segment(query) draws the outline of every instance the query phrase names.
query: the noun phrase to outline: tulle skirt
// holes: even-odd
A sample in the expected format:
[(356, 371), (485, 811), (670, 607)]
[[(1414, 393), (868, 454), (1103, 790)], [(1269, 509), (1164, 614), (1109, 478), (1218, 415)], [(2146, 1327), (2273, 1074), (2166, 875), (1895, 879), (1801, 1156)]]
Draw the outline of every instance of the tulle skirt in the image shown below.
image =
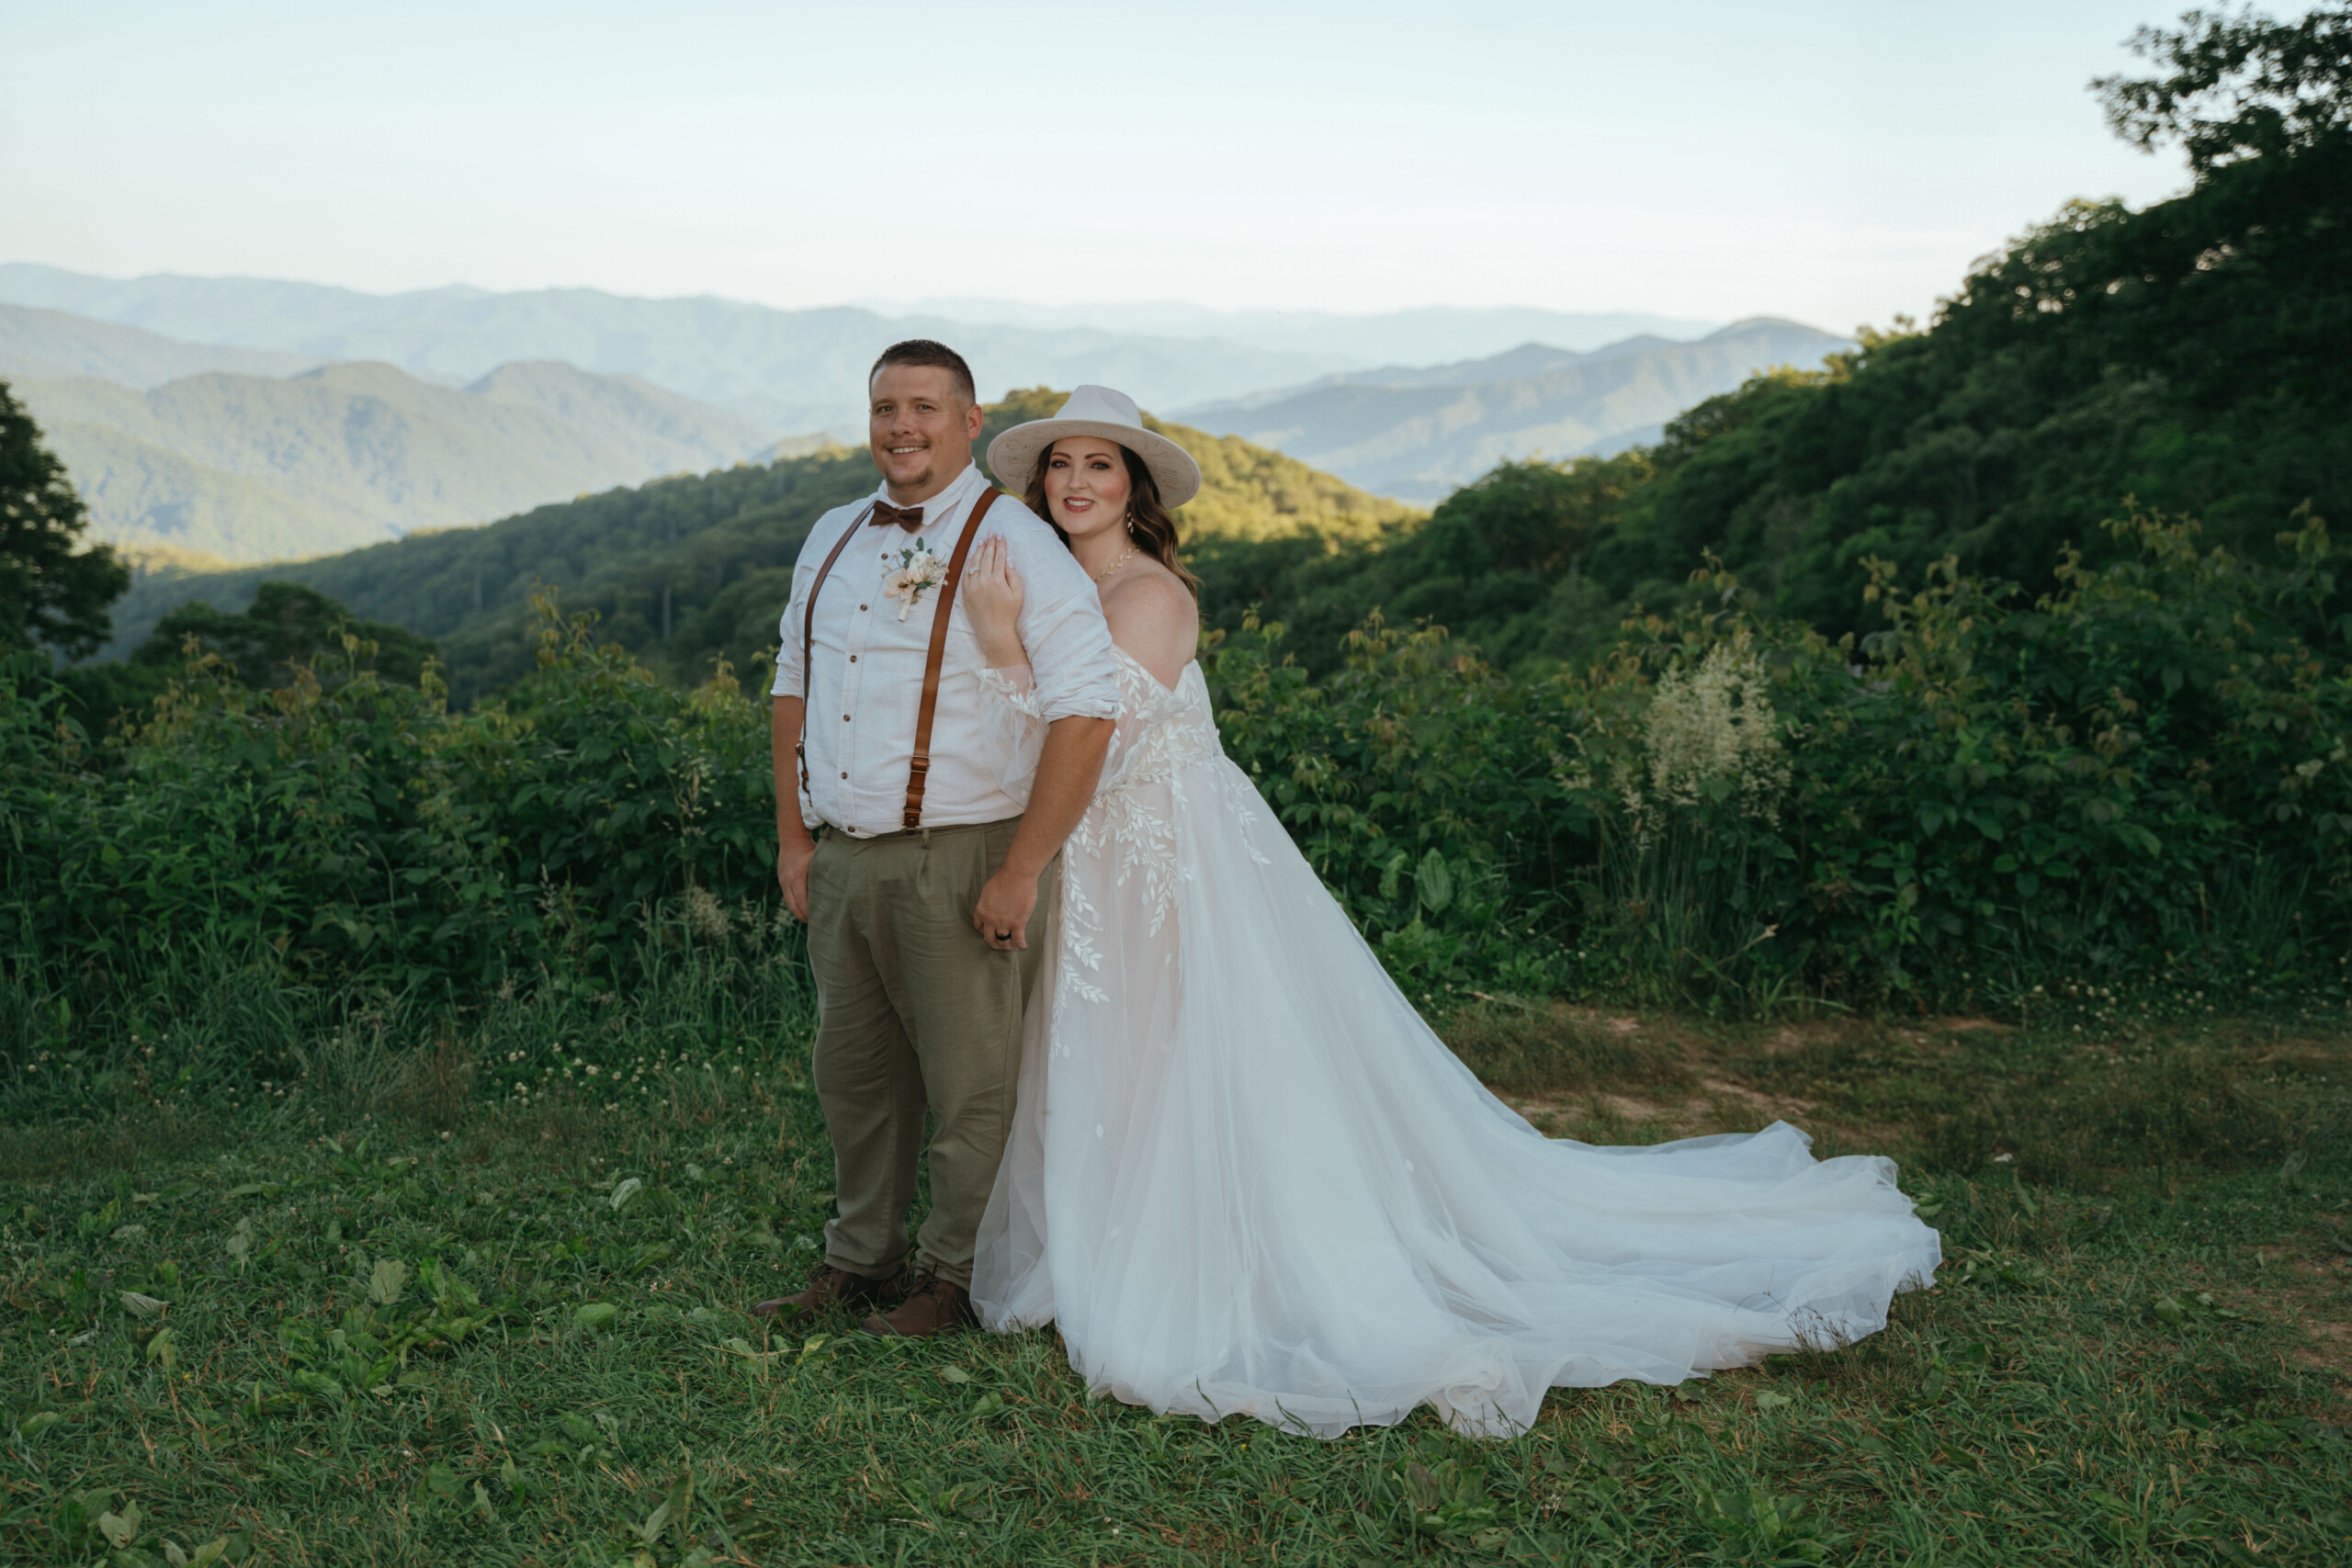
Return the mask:
[(1215, 1419), (1236, 1413), (1327, 1438), (1430, 1405), (1459, 1429), (1499, 1437), (1532, 1426), (1546, 1390), (1636, 1380), (1668, 1384), (1798, 1347), (1838, 1347), (1883, 1327), (1894, 1292), (1931, 1282), (1940, 1248), (1880, 1157), (1815, 1158), (1795, 1127), (1622, 1148), (1546, 1138), (1483, 1088), (1419, 1018), (1237, 767), (1221, 757), (1100, 799), (1065, 855), (1061, 921), (1028, 1021), (1015, 1128), (979, 1237), (973, 1296), (985, 1325), (1001, 1332), (1055, 1323), (1090, 1388), (1152, 1409)]

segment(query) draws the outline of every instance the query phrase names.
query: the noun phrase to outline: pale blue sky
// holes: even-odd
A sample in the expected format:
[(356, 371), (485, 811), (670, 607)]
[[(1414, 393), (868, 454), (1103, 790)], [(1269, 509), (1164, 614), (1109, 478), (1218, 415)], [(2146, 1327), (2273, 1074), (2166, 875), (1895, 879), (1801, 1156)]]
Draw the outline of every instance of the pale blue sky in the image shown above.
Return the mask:
[(1838, 329), (1928, 310), (1973, 259), (2076, 195), (2155, 199), (2185, 183), (2177, 155), (2137, 155), (2108, 134), (2085, 81), (2132, 63), (2120, 44), (2137, 23), (2172, 20), (2182, 0), (1611, 4), (391, 4), (0, 0), (0, 256), (105, 273), (250, 273), (388, 290), (460, 281), (500, 289), (570, 284), (654, 295), (712, 293), (787, 306), (963, 294), (1059, 303), (1175, 298), (1214, 306), (1373, 310), (1437, 303), (1642, 310), (1718, 319), (1773, 312)]

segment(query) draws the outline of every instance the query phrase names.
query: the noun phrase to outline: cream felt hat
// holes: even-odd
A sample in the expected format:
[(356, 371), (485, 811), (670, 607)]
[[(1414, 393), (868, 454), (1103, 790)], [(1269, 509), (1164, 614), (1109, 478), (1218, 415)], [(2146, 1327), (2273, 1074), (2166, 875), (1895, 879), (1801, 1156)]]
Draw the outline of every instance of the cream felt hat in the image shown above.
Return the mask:
[(1123, 392), (1099, 386), (1080, 384), (1053, 418), (1025, 423), (999, 433), (987, 450), (987, 468), (1014, 496), (1024, 494), (1040, 459), (1055, 441), (1067, 436), (1086, 435), (1110, 440), (1135, 453), (1144, 462), (1157, 483), (1162, 503), (1171, 511), (1193, 499), (1202, 488), (1202, 475), (1195, 460), (1177, 444), (1144, 427), (1137, 405)]

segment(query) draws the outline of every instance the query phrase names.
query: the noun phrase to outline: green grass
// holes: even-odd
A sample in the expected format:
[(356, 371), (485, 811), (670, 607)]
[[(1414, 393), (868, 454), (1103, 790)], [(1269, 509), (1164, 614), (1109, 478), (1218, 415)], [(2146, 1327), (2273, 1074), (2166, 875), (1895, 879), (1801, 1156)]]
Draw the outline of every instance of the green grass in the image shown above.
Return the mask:
[[(2343, 1033), (2295, 1020), (2139, 1025), (2086, 1005), (2034, 1028), (1847, 1021), (1723, 1028), (1502, 1007), (1460, 1014), (1447, 1027), (1467, 1058), (1555, 1130), (1643, 1139), (1792, 1116), (1833, 1152), (1890, 1152), (1947, 1242), (1949, 1267), (1873, 1339), (1681, 1386), (1557, 1393), (1528, 1436), (1496, 1445), (1459, 1439), (1428, 1417), (1324, 1443), (1236, 1420), (1214, 1428), (1087, 1397), (1050, 1333), (881, 1343), (841, 1323), (775, 1335), (741, 1310), (806, 1274), (830, 1198), (831, 1161), (803, 1066), (808, 1004), (792, 966), (776, 956), (674, 964), (620, 1000), (521, 998), (454, 1016), (380, 998), (279, 999), (224, 984), (202, 1005), (112, 1019), (126, 1046), (102, 1066), (60, 1050), (0, 1096), (0, 1559), (35, 1564), (219, 1559), (268, 1563), (1736, 1562), (2337, 1562), (2352, 1551), (2352, 1055)], [(235, 1053), (251, 1072), (177, 1070)]]

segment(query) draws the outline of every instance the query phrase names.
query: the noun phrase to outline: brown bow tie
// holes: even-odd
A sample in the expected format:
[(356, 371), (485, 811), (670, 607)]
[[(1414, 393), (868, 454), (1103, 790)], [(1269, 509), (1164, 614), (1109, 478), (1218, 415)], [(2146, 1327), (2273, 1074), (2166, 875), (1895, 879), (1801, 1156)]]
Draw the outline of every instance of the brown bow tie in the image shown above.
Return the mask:
[(874, 503), (870, 525), (895, 524), (910, 534), (920, 528), (923, 520), (924, 509), (920, 505), (908, 508), (900, 508), (877, 499)]

